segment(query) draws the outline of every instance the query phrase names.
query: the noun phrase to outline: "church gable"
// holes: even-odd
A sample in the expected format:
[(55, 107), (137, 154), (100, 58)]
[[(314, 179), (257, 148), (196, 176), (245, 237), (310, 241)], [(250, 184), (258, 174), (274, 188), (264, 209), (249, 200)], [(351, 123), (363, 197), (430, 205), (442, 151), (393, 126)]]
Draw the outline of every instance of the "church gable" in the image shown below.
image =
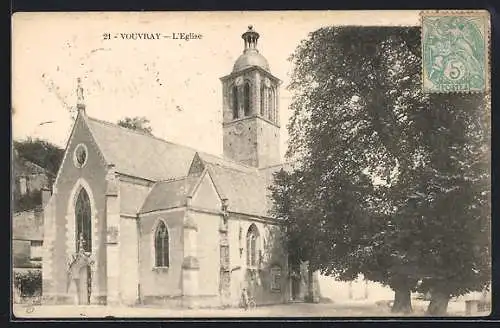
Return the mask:
[(205, 172), (200, 179), (197, 184), (192, 193), (192, 197), (191, 206), (195, 207), (207, 209), (211, 209), (220, 210), (222, 205), (221, 200), (221, 196), (218, 192), (213, 180), (212, 179), (208, 170), (205, 170)]
[[(105, 227), (105, 213), (106, 209), (105, 198), (107, 184), (106, 177), (108, 169), (107, 162), (88, 127), (85, 114), (81, 111), (77, 117), (72, 129), (53, 189), (53, 194), (49, 204), (46, 208), (47, 217), (51, 216), (46, 227), (44, 243), (51, 242), (55, 245), (52, 257), (56, 263), (52, 273), (56, 289), (63, 288), (67, 280), (65, 271), (67, 267), (65, 261), (57, 262), (76, 252), (77, 236), (84, 231), (79, 229), (76, 223), (77, 203), (87, 210), (81, 212), (88, 219), (84, 237), (86, 245), (91, 245), (93, 254), (96, 255), (96, 261), (100, 263), (103, 259), (100, 249)], [(96, 280), (96, 286), (104, 284), (103, 276), (98, 276)]]
[(61, 185), (63, 185), (67, 182), (82, 176), (84, 172), (100, 171), (104, 174), (106, 170), (106, 161), (93, 136), (87, 124), (84, 114), (80, 113), (76, 119), (66, 147), (66, 149), (54, 185), (54, 191), (59, 190)]
[(202, 159), (200, 157), (199, 153), (196, 153), (194, 157), (189, 170), (188, 175), (201, 175), (203, 172), (206, 166)]

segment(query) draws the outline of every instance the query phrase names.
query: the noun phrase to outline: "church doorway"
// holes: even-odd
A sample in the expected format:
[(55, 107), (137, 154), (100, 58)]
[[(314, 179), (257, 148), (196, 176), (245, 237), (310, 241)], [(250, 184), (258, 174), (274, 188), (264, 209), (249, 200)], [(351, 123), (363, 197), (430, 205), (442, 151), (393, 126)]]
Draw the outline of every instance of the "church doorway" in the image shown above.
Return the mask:
[(78, 278), (76, 282), (78, 288), (77, 292), (78, 298), (78, 305), (86, 305), (90, 304), (91, 288), (91, 270), (89, 265), (84, 265), (86, 266), (82, 266), (79, 272)]
[(291, 296), (293, 301), (295, 301), (299, 300), (300, 294), (300, 283), (301, 285), (300, 277), (292, 276), (291, 280)]
[(304, 293), (303, 286), (303, 279), (302, 266), (294, 261), (292, 262), (291, 260), (292, 263), (290, 267), (290, 297), (292, 301), (303, 301), (303, 291)]

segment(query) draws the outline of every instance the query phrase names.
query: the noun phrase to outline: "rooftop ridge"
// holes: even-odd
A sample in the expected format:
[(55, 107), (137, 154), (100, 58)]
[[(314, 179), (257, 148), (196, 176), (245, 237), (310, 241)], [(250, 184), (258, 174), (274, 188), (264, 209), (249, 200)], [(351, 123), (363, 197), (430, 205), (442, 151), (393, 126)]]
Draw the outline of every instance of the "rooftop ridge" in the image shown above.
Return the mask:
[(158, 183), (177, 182), (176, 181), (186, 180), (188, 177), (189, 176), (184, 176), (182, 177), (178, 177), (167, 179), (159, 180), (154, 183), (155, 186)]
[[(267, 168), (260, 168), (247, 165), (236, 161), (232, 159), (203, 151), (201, 151), (185, 145), (177, 143), (154, 136), (141, 131), (134, 130), (120, 126), (117, 124), (92, 117), (86, 116), (89, 121), (94, 123), (113, 128), (117, 128), (121, 131), (125, 132), (129, 135), (136, 135), (148, 138), (152, 140), (156, 140), (170, 146), (179, 147), (199, 154), (202, 161), (213, 166), (231, 170), (231, 171), (243, 173), (250, 175), (259, 175)], [(187, 177), (187, 172), (186, 175), (160, 180), (155, 180), (155, 184), (161, 182), (171, 182), (186, 179)], [(282, 166), (282, 164), (277, 164), (276, 166)]]
[[(103, 120), (88, 116), (86, 118), (90, 120), (95, 122), (113, 127), (118, 128), (126, 132), (139, 135), (159, 141), (172, 145), (176, 146), (180, 146), (193, 151), (196, 152), (207, 155), (216, 157), (220, 159), (227, 160), (224, 158), (207, 152), (201, 151), (192, 147), (182, 144), (173, 142), (156, 136), (148, 134), (139, 130), (133, 130), (108, 121)], [(240, 163), (234, 162), (238, 165)]]
[(249, 175), (256, 175), (260, 176), (260, 172), (257, 168), (253, 168), (253, 170), (251, 171), (247, 171), (236, 168), (229, 166), (227, 166), (221, 165), (217, 163), (213, 163), (209, 162), (208, 164), (210, 165), (219, 167), (225, 169), (241, 173)]
[[(158, 141), (166, 143), (171, 145), (178, 146), (191, 150), (195, 152), (200, 152), (200, 151), (192, 147), (182, 144), (173, 142), (153, 135), (148, 134), (144, 132), (138, 130), (134, 130), (124, 127), (121, 126), (117, 124), (99, 119), (93, 117), (89, 117), (87, 116), (88, 119), (102, 124), (118, 128), (122, 130), (131, 134), (135, 134), (143, 136), (149, 138), (154, 139)], [(215, 155), (209, 154), (212, 156), (217, 156)]]
[(198, 153), (202, 155), (210, 156), (215, 158), (221, 160), (250, 169), (254, 170), (258, 170), (258, 168), (247, 165), (233, 160), (226, 157), (199, 150), (189, 146), (183, 144), (179, 144), (153, 135), (150, 135), (144, 132), (137, 130), (133, 130), (108, 121), (101, 120), (94, 117), (87, 116), (87, 120), (88, 119), (95, 122), (113, 127), (118, 128), (126, 132), (139, 135), (172, 145), (176, 146), (180, 146)]
[[(205, 155), (216, 157), (217, 159), (225, 161), (245, 168), (258, 171), (258, 168), (256, 167), (250, 166), (246, 164), (238, 162), (232, 159), (225, 157), (220, 157), (216, 155), (211, 154), (200, 151), (199, 152), (200, 154)], [(213, 164), (218, 164), (216, 163), (215, 163), (209, 162)], [(203, 158), (202, 159), (203, 161)]]
[(95, 122), (114, 127), (118, 128), (126, 132), (133, 134), (141, 135), (146, 137), (167, 143), (171, 144), (185, 147), (190, 149), (195, 150), (195, 149), (188, 146), (177, 144), (171, 141), (166, 140), (146, 133), (139, 130), (135, 130), (127, 128), (111, 122), (98, 119), (93, 117), (87, 116), (87, 120), (88, 119)]

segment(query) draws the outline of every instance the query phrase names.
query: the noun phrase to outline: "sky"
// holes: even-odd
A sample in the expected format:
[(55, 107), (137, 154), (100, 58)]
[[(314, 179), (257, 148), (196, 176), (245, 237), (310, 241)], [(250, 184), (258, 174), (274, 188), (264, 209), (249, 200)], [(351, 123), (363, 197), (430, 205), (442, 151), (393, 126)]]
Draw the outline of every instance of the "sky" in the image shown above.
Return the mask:
[[(302, 40), (307, 38), (308, 34), (324, 26), (338, 25), (391, 26), (419, 25), (420, 20), (418, 11), (368, 11), (346, 12), (324, 11), (284, 11), (280, 12), (189, 12), (81, 13), (17, 13), (13, 16), (12, 67), (12, 104), (14, 111), (12, 118), (13, 139), (23, 139), (28, 137), (44, 139), (64, 148), (70, 133), (73, 121), (68, 109), (76, 106), (77, 77), (81, 78), (85, 96), (86, 111), (88, 116), (115, 123), (125, 117), (144, 116), (149, 119), (155, 136), (217, 155), (222, 154), (222, 90), (219, 78), (229, 74), (244, 45), (241, 36), (251, 24), (260, 35), (258, 50), (268, 60), (272, 74), (283, 81), (280, 95), (281, 153), (285, 154), (287, 137), (286, 125), (290, 116), (289, 106), (293, 96), (286, 90), (293, 67), (288, 59)], [(162, 38), (158, 40), (123, 40), (120, 33), (137, 33), (141, 32), (168, 35), (175, 33), (194, 33), (202, 35), (202, 39), (185, 41)], [(111, 33), (111, 40), (104, 40), (103, 33)]]

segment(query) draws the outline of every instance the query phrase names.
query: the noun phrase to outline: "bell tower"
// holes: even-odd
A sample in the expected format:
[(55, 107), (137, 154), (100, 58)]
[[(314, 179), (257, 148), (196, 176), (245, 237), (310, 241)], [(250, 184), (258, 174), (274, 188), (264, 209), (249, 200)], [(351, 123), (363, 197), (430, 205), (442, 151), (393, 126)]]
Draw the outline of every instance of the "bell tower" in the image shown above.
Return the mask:
[(250, 166), (261, 168), (281, 163), (279, 147), (280, 132), (279, 119), (279, 88), (281, 81), (270, 73), (268, 62), (259, 52), (257, 48), (257, 42), (260, 36), (250, 25), (242, 37), (244, 44), (243, 52), (236, 61), (230, 74), (221, 78), (223, 90), (223, 152), (225, 157)]

